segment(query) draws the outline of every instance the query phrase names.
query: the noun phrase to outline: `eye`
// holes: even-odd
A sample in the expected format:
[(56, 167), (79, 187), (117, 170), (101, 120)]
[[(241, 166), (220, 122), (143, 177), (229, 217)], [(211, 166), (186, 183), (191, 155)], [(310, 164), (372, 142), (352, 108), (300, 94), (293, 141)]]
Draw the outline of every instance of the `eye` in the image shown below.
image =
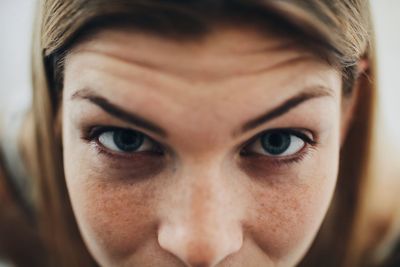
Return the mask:
[(98, 134), (97, 140), (102, 146), (114, 152), (127, 153), (131, 153), (145, 151), (154, 151), (157, 146), (154, 141), (153, 141), (145, 135), (137, 131), (130, 130), (124, 129), (110, 129), (104, 130)]
[(306, 134), (289, 130), (272, 130), (263, 133), (256, 138), (246, 149), (246, 153), (253, 153), (265, 155), (272, 157), (285, 157), (295, 155), (305, 147), (307, 143), (311, 143), (312, 141)]

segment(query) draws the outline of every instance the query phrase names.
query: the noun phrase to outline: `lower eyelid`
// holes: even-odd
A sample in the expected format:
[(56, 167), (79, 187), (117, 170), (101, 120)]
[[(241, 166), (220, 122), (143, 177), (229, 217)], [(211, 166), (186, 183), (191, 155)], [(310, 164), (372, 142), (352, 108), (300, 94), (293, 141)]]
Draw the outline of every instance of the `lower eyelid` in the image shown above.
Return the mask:
[(239, 165), (240, 169), (244, 172), (250, 177), (257, 179), (263, 180), (271, 175), (285, 174), (288, 173), (295, 172), (298, 166), (304, 163), (307, 159), (311, 159), (316, 149), (309, 145), (303, 149), (301, 153), (296, 155), (295, 157), (275, 158), (269, 158), (268, 156), (260, 155), (251, 155), (245, 156), (240, 158)]
[(156, 176), (167, 170), (167, 162), (164, 157), (151, 154), (147, 152), (141, 152), (131, 155), (116, 155), (113, 153), (98, 147), (94, 147), (96, 155), (93, 159), (92, 168), (102, 174), (102, 178), (109, 180), (135, 182), (143, 181)]

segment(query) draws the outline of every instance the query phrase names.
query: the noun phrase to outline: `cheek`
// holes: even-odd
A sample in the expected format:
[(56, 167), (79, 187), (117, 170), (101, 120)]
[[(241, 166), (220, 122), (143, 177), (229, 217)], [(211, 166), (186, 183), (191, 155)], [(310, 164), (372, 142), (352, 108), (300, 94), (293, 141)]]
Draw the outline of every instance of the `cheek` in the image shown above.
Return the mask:
[(272, 189), (259, 192), (256, 196), (259, 202), (252, 216), (253, 226), (253, 233), (258, 243), (269, 256), (274, 260), (278, 261), (284, 258), (287, 259), (289, 255), (296, 258), (297, 254), (304, 252), (312, 240), (321, 223), (330, 200), (331, 190), (323, 190), (311, 188), (305, 186), (294, 189)]
[(153, 183), (150, 183), (151, 179), (136, 179), (137, 171), (129, 170), (122, 171), (117, 168), (124, 168), (124, 166), (112, 166), (101, 161), (102, 156), (96, 155), (94, 151), (76, 137), (72, 138), (65, 132), (64, 139), (64, 166), (67, 185), (75, 216), (80, 230), (87, 246), (96, 260), (104, 266), (114, 266), (128, 258), (154, 234), (156, 227), (156, 218), (153, 213), (156, 199), (155, 187)]
[[(314, 161), (306, 166), (298, 166), (295, 173), (289, 174), (279, 174), (286, 177), (275, 177), (279, 182), (254, 187), (253, 191), (254, 201), (248, 209), (252, 211), (249, 216), (250, 220), (249, 229), (256, 242), (271, 259), (277, 262), (282, 262), (283, 266), (289, 266), (294, 265), (300, 260), (311, 244), (323, 220), (330, 203), (335, 187), (338, 167), (337, 164), (338, 152), (333, 150), (324, 160), (320, 160)], [(280, 182), (280, 178), (292, 181), (291, 183)], [(293, 183), (296, 180), (300, 182)]]
[(147, 183), (111, 182), (106, 182), (102, 181), (104, 174), (93, 172), (83, 172), (77, 173), (66, 169), (66, 176), (68, 183), (68, 187), (74, 210), (79, 226), (85, 241), (89, 249), (97, 260), (108, 265), (120, 261), (133, 254), (145, 241), (150, 239), (156, 228), (156, 221), (153, 213), (154, 207), (153, 203), (154, 197), (154, 191), (151, 184)]

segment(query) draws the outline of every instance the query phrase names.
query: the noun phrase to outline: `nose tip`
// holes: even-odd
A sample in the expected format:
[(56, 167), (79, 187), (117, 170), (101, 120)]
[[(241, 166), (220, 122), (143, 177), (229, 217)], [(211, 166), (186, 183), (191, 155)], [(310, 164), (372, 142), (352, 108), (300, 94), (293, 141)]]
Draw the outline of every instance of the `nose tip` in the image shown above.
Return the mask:
[(229, 256), (240, 250), (242, 243), (241, 231), (230, 231), (227, 229), (190, 229), (171, 225), (169, 226), (164, 226), (159, 229), (158, 240), (161, 247), (165, 250), (171, 253), (183, 262), (189, 267), (211, 267), (215, 266)]

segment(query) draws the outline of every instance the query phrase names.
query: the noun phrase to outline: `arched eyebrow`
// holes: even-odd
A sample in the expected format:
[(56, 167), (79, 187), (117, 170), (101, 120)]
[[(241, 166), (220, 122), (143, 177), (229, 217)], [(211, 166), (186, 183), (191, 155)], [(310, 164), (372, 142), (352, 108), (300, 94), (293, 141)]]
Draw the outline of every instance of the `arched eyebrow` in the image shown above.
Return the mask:
[[(157, 135), (165, 139), (168, 138), (168, 132), (160, 126), (155, 123), (132, 112), (124, 110), (124, 109), (112, 103), (106, 98), (95, 93), (93, 89), (85, 88), (76, 92), (71, 96), (71, 100), (82, 99), (87, 100), (101, 108), (104, 111), (114, 117), (140, 128), (144, 129)], [(307, 101), (316, 98), (329, 96), (333, 96), (334, 94), (333, 90), (324, 86), (315, 86), (313, 87), (307, 88), (299, 93), (288, 99), (276, 107), (246, 122), (240, 127), (232, 132), (232, 136), (235, 137), (258, 127), (267, 122), (284, 115), (294, 108)]]
[(165, 139), (168, 136), (166, 130), (152, 122), (134, 113), (129, 112), (118, 106), (112, 103), (104, 97), (97, 95), (92, 89), (87, 88), (76, 91), (72, 96), (70, 100), (78, 99), (82, 99), (87, 100), (101, 108), (105, 112), (119, 119), (128, 123), (147, 130)]
[(334, 92), (331, 88), (324, 86), (312, 86), (314, 87), (309, 87), (297, 94), (288, 99), (281, 104), (271, 110), (269, 110), (262, 114), (250, 120), (245, 123), (238, 129), (233, 132), (233, 136), (237, 136), (256, 128), (267, 122), (284, 115), (294, 108), (307, 101), (313, 99), (323, 97), (332, 97), (336, 94)]

